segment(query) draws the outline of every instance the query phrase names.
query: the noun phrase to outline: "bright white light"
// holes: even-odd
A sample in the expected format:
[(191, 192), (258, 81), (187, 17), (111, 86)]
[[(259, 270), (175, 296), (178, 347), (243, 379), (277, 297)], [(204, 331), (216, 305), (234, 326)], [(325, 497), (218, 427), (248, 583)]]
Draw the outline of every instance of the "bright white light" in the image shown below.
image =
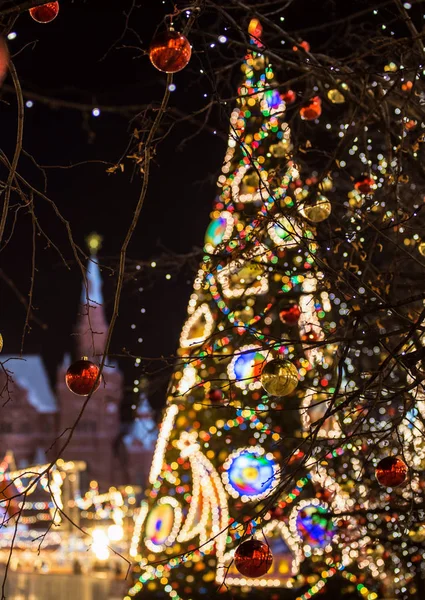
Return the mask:
[(99, 108), (95, 108), (92, 110), (92, 114), (95, 118), (96, 117), (100, 116), (100, 110)]
[(223, 35), (221, 35), (218, 37), (218, 41), (221, 43), (226, 43), (227, 41), (227, 37)]
[(115, 525), (111, 525), (108, 529), (108, 536), (110, 541), (113, 542), (117, 542), (123, 539), (124, 535), (124, 531), (122, 526), (121, 525), (113, 524)]
[(168, 86), (168, 90), (171, 92), (174, 92), (176, 89), (176, 85), (173, 83)]
[(7, 35), (7, 39), (9, 40), (12, 40), (16, 38), (17, 37), (17, 33), (15, 32), (11, 32)]
[(26, 107), (29, 108), (33, 107), (33, 101), (29, 100), (26, 103)]
[(98, 560), (107, 560), (110, 554), (108, 546), (109, 541), (107, 535), (103, 529), (98, 528), (94, 529), (92, 533), (93, 541), (91, 548), (93, 552)]

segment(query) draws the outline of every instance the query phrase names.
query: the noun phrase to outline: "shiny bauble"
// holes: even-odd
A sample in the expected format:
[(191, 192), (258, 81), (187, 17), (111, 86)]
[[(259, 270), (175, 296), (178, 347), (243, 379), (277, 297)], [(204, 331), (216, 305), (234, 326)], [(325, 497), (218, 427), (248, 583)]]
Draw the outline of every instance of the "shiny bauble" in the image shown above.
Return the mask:
[(305, 204), (300, 207), (300, 212), (305, 218), (314, 223), (318, 223), (324, 221), (330, 216), (332, 208), (331, 204), (326, 196), (322, 195), (318, 195), (314, 204)]
[(279, 317), (282, 323), (288, 325), (293, 326), (297, 324), (301, 314), (301, 310), (297, 304), (291, 304), (282, 309), (279, 313)]
[(320, 97), (316, 96), (317, 97), (312, 98), (308, 104), (300, 109), (300, 115), (303, 120), (314, 120), (318, 118), (321, 114), (322, 110), (321, 101)]
[(264, 575), (270, 570), (273, 560), (273, 556), (269, 546), (260, 540), (254, 539), (241, 543), (235, 551), (234, 560), (236, 569), (244, 576), (250, 578), (260, 577)]
[(420, 242), (418, 246), (418, 250), (421, 255), (425, 257), (425, 242)]
[(0, 335), (0, 353), (3, 349), (3, 345), (4, 345), (3, 341), (3, 337), (1, 333)]
[(287, 104), (291, 104), (295, 102), (296, 100), (296, 95), (295, 91), (291, 90), (289, 90), (281, 94), (281, 96), (282, 100)]
[(99, 388), (101, 377), (98, 378), (99, 371), (99, 367), (85, 357), (75, 362), (68, 368), (65, 378), (66, 384), (69, 390), (75, 394), (81, 396), (87, 396), (90, 392), (94, 392)]
[(293, 392), (296, 388), (298, 384), (298, 372), (295, 366), (290, 361), (281, 359), (274, 359), (264, 365), (261, 373), (260, 380), (261, 384), (266, 392), (272, 396), (285, 396)]
[(210, 389), (207, 393), (207, 399), (213, 404), (220, 404), (223, 402), (224, 398), (224, 394), (222, 390), (218, 388)]
[(375, 473), (376, 479), (382, 486), (394, 488), (402, 484), (406, 481), (408, 470), (406, 463), (399, 457), (390, 456), (380, 460), (376, 468)]
[(345, 98), (343, 94), (337, 89), (332, 89), (327, 92), (327, 96), (330, 101), (334, 104), (341, 104), (345, 102)]
[(153, 40), (149, 49), (149, 58), (154, 67), (163, 72), (168, 73), (175, 73), (180, 71), (187, 66), (191, 57), (191, 47), (189, 42), (185, 36), (171, 29), (157, 35)]
[(354, 188), (359, 192), (366, 195), (373, 193), (375, 182), (373, 178), (366, 175), (364, 175), (357, 179), (354, 184)]
[(55, 1), (56, 2), (49, 2), (45, 4), (28, 9), (30, 15), (36, 22), (45, 24), (50, 22), (54, 20), (57, 16), (59, 11), (59, 2)]

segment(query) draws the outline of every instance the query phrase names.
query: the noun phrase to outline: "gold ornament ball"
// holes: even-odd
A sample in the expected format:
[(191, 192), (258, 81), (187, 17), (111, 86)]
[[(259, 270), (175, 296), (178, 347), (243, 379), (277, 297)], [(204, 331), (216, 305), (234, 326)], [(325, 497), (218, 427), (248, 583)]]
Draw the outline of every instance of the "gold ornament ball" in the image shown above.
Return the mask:
[(286, 396), (295, 390), (298, 384), (298, 372), (295, 366), (288, 360), (274, 359), (264, 365), (260, 378), (261, 383), (265, 391), (272, 396)]
[(3, 349), (3, 338), (1, 333), (0, 336), (0, 353)]
[(425, 257), (425, 242), (420, 242), (420, 244), (418, 246), (418, 250), (421, 255)]
[(325, 195), (319, 195), (316, 200), (315, 204), (311, 205), (304, 205), (300, 211), (308, 220), (312, 222), (317, 223), (321, 222), (325, 220), (330, 216), (332, 208), (331, 204)]
[(345, 98), (343, 94), (337, 89), (332, 89), (328, 91), (327, 96), (330, 101), (335, 104), (341, 104), (345, 102)]

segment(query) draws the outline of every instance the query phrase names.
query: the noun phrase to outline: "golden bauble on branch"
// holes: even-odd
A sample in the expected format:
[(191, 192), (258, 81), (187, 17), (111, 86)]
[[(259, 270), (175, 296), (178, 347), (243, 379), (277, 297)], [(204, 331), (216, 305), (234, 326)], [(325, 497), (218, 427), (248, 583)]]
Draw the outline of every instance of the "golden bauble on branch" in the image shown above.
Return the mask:
[(322, 222), (330, 216), (332, 208), (331, 204), (326, 196), (322, 195), (318, 195), (314, 204), (305, 204), (301, 206), (299, 210), (302, 215), (307, 219), (312, 222), (317, 223)]
[(418, 246), (418, 250), (421, 255), (425, 257), (425, 242), (421, 241)]
[(298, 372), (295, 366), (290, 361), (281, 359), (274, 359), (264, 365), (260, 378), (261, 383), (264, 389), (269, 395), (276, 396), (286, 396), (295, 390), (298, 384)]

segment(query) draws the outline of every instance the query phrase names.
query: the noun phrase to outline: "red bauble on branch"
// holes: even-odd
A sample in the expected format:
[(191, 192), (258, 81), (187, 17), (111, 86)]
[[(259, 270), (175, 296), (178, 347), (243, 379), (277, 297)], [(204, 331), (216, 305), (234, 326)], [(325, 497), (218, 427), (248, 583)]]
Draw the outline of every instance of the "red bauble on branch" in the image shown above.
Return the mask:
[(367, 175), (363, 175), (355, 181), (354, 186), (356, 190), (363, 194), (368, 195), (373, 193), (375, 184), (375, 180), (371, 177)]
[(283, 101), (287, 104), (291, 104), (294, 103), (296, 99), (296, 95), (295, 91), (291, 90), (287, 90), (289, 91), (283, 92), (281, 96)]
[(279, 317), (282, 323), (293, 326), (297, 324), (300, 317), (301, 313), (300, 309), (298, 305), (294, 303), (284, 307), (279, 313)]
[(321, 114), (322, 110), (322, 106), (320, 96), (315, 96), (317, 97), (312, 98), (308, 104), (300, 109), (300, 115), (303, 120), (314, 120), (318, 118)]
[(80, 396), (87, 396), (91, 391), (95, 392), (98, 388), (100, 384), (100, 376), (96, 383), (95, 383), (99, 373), (99, 367), (85, 357), (75, 362), (68, 368), (65, 378), (66, 384), (70, 391)]
[(269, 570), (273, 561), (273, 556), (269, 546), (265, 543), (259, 540), (251, 539), (239, 545), (235, 552), (235, 568), (243, 575), (250, 578), (259, 577), (265, 575)]
[(30, 16), (38, 23), (48, 23), (52, 21), (57, 17), (59, 10), (59, 2), (55, 1), (56, 2), (51, 2), (38, 6), (29, 9)]
[(387, 487), (396, 487), (404, 483), (407, 477), (408, 468), (405, 462), (398, 457), (387, 457), (378, 462), (375, 473), (376, 478), (381, 485)]
[(149, 57), (154, 67), (163, 72), (170, 73), (174, 73), (179, 71), (186, 67), (190, 60), (191, 56), (191, 47), (189, 42), (185, 36), (171, 29), (167, 31), (159, 34), (152, 41), (149, 51)]

